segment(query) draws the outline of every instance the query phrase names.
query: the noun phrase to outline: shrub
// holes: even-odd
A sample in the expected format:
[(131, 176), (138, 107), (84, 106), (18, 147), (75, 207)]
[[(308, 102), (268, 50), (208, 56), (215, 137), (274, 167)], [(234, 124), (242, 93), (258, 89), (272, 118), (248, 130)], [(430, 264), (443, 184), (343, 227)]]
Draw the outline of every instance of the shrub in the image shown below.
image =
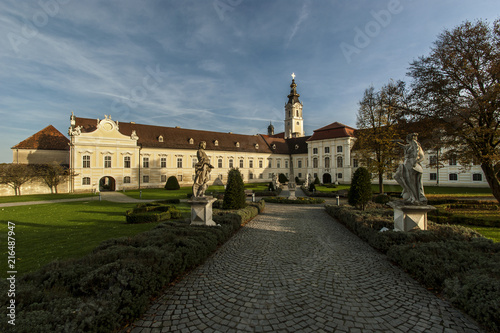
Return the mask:
[(275, 191), (275, 187), (273, 183), (274, 182), (270, 182), (268, 186), (268, 191)]
[(348, 196), (348, 201), (350, 205), (355, 206), (363, 210), (365, 209), (366, 205), (370, 200), (372, 196), (371, 183), (371, 178), (369, 173), (367, 169), (363, 167), (359, 167), (355, 172), (353, 176), (351, 181), (351, 185)]
[(373, 199), (374, 202), (380, 204), (385, 204), (391, 201), (391, 197), (387, 196), (389, 195), (382, 194), (376, 195)]
[(314, 193), (314, 192), (316, 189), (314, 182), (313, 184), (312, 182), (309, 186), (308, 191)]
[(319, 176), (316, 176), (314, 182), (315, 185), (320, 185), (321, 183), (318, 177)]
[(165, 205), (158, 203), (148, 203), (146, 204), (138, 204), (134, 209), (126, 211), (125, 215), (127, 223), (143, 223), (156, 222), (163, 221), (171, 219), (178, 219), (183, 217), (180, 212), (175, 206)]
[(173, 176), (170, 176), (167, 180), (166, 184), (165, 185), (165, 189), (168, 190), (176, 190), (180, 189), (180, 186), (178, 182), (177, 177)]
[(280, 183), (284, 183), (288, 182), (288, 179), (285, 174), (281, 173), (280, 173), (278, 177), (278, 179)]
[(246, 196), (244, 190), (244, 185), (241, 174), (239, 170), (232, 168), (228, 173), (228, 179), (223, 201), (223, 209), (238, 209), (242, 208), (246, 206)]
[[(150, 299), (158, 294), (186, 270), (200, 264), (248, 220), (252, 218), (264, 209), (264, 202), (258, 202), (242, 210), (227, 212), (221, 216), (214, 216), (214, 220), (222, 226), (213, 228), (192, 226), (182, 222), (167, 221), (148, 231), (131, 237), (111, 239), (103, 242), (91, 253), (82, 258), (63, 261), (55, 261), (35, 272), (24, 275), (16, 281), (16, 332), (109, 332), (114, 331), (142, 315), (147, 309)], [(10, 332), (12, 327), (3, 319), (0, 323), (0, 332)], [(0, 293), (0, 306), (5, 307), (10, 303), (6, 293)], [(7, 290), (7, 282), (4, 278), (0, 283), (0, 289)]]

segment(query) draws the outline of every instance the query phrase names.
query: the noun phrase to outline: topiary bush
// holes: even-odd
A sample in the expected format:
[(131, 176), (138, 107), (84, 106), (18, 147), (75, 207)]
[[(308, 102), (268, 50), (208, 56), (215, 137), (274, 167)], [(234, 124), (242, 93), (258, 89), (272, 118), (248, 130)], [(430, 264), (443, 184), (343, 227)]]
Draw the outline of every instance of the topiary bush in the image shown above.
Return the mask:
[(285, 174), (281, 173), (280, 173), (278, 177), (278, 179), (280, 183), (284, 183), (288, 182), (288, 179)]
[(372, 196), (371, 183), (371, 178), (370, 174), (367, 169), (363, 167), (359, 167), (355, 172), (353, 176), (351, 181), (351, 185), (348, 196), (348, 200), (349, 204), (358, 208), (362, 210), (365, 210), (367, 204), (370, 200)]
[(180, 186), (178, 182), (177, 177), (173, 176), (170, 176), (167, 180), (166, 184), (165, 185), (165, 189), (168, 190), (176, 190), (180, 189)]
[(321, 183), (318, 177), (319, 176), (316, 176), (314, 182), (315, 185), (320, 185)]
[(223, 205), (223, 209), (240, 209), (246, 207), (246, 196), (244, 190), (245, 190), (243, 180), (241, 174), (239, 170), (232, 168), (228, 173), (228, 177), (226, 189), (224, 194)]

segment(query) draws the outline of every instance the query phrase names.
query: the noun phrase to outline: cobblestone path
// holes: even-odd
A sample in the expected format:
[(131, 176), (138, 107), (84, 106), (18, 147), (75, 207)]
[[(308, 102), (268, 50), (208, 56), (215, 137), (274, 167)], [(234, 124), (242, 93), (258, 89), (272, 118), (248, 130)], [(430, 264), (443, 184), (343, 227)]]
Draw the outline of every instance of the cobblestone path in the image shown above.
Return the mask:
[(144, 317), (126, 330), (134, 333), (161, 332), (482, 332), (475, 324), (445, 302), (436, 297), (388, 261), (385, 256), (378, 253), (326, 214), (322, 206), (301, 206), (266, 204), (266, 211), (244, 227), (201, 266), (194, 270), (180, 282), (166, 291), (150, 309)]

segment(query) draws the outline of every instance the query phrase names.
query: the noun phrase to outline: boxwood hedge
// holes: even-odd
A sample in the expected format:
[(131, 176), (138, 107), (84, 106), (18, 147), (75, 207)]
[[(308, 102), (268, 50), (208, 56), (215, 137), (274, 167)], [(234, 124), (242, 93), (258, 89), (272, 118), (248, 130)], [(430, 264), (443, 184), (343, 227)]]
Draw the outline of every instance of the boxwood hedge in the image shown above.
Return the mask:
[[(20, 277), (16, 282), (16, 312), (15, 331), (20, 332), (108, 332), (118, 329), (142, 315), (148, 307), (151, 298), (157, 295), (170, 283), (184, 272), (200, 264), (247, 221), (264, 209), (264, 201), (240, 210), (223, 213), (219, 212), (212, 217), (221, 227), (190, 226), (187, 222), (167, 221), (148, 231), (135, 236), (112, 239), (103, 242), (88, 255), (78, 259), (53, 262), (32, 273)], [(0, 305), (5, 309), (10, 303), (6, 293), (0, 293)], [(12, 327), (3, 319), (0, 323), (0, 331), (8, 332)], [(0, 290), (8, 290), (7, 280), (0, 280)]]

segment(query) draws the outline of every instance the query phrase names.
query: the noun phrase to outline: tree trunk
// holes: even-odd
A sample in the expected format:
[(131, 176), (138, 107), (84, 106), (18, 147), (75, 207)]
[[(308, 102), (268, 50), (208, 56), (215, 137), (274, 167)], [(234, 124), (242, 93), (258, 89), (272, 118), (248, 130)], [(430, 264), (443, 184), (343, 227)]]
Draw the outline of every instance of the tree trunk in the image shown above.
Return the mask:
[(498, 177), (495, 171), (495, 168), (489, 163), (482, 163), (481, 167), (484, 173), (493, 195), (498, 202), (500, 203), (500, 182)]
[(384, 193), (383, 175), (383, 173), (379, 173), (378, 177), (379, 179), (379, 193), (382, 194)]

